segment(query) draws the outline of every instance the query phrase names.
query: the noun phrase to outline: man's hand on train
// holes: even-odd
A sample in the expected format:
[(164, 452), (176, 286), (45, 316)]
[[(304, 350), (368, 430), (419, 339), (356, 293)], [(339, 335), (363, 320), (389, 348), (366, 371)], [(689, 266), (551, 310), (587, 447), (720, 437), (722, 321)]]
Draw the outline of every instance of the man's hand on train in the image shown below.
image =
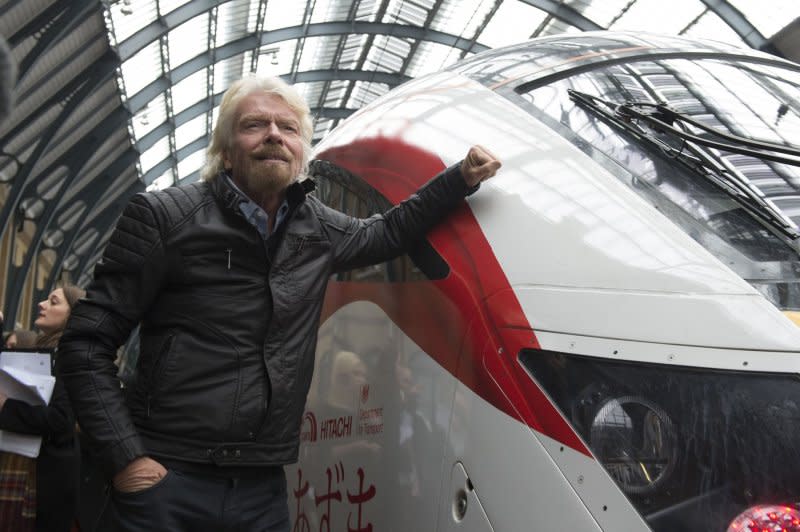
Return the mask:
[(462, 162), (460, 170), (467, 184), (470, 188), (495, 175), (497, 171), (501, 166), (501, 162), (487, 149), (479, 145), (475, 145), (470, 148), (466, 156)]
[(131, 462), (123, 469), (115, 475), (112, 481), (114, 487), (117, 491), (130, 493), (144, 490), (158, 483), (167, 473), (166, 469), (158, 462), (148, 457), (139, 457)]

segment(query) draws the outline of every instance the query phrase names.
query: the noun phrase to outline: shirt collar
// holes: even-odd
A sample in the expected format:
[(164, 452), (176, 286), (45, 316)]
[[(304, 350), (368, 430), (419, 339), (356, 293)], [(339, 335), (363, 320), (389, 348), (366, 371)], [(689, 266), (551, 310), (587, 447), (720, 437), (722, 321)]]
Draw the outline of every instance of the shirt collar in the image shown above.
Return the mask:
[(284, 198), (276, 213), (275, 220), (272, 232), (269, 231), (269, 214), (243, 192), (239, 188), (227, 174), (221, 175), (239, 198), (238, 208), (247, 221), (255, 227), (264, 240), (268, 239), (277, 229), (283, 221), (288, 213), (289, 207), (288, 201)]

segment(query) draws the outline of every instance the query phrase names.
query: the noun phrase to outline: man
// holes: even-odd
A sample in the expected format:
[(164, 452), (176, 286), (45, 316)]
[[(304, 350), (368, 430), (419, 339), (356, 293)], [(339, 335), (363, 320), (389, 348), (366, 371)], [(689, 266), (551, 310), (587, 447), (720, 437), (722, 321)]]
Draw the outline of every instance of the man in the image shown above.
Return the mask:
[[(310, 156), (312, 129), (308, 106), (293, 88), (278, 79), (247, 78), (234, 83), (223, 98), (201, 183), (136, 196), (126, 208), (109, 243), (84, 302), (75, 309), (60, 346), (58, 361), (82, 429), (94, 441), (100, 461), (113, 484), (112, 499), (118, 530), (290, 530), (283, 465), (296, 461), (301, 419), (312, 374), (318, 324), (327, 279), (334, 272), (386, 260), (402, 252), (501, 166), (484, 148), (472, 147), (465, 161), (443, 172), (407, 201), (383, 214), (360, 221), (328, 208), (308, 193), (310, 181), (301, 181)], [(137, 364), (137, 377), (124, 400), (115, 375), (114, 352), (140, 320), (141, 351)]]

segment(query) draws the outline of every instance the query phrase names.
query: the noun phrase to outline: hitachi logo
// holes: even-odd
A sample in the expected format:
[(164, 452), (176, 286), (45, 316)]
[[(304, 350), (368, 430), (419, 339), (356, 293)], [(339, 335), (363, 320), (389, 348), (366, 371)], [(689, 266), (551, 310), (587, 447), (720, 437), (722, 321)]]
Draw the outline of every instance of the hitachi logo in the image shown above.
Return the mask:
[(342, 438), (350, 436), (352, 433), (352, 416), (339, 416), (341, 417), (323, 420), (320, 425), (320, 439), (324, 440)]

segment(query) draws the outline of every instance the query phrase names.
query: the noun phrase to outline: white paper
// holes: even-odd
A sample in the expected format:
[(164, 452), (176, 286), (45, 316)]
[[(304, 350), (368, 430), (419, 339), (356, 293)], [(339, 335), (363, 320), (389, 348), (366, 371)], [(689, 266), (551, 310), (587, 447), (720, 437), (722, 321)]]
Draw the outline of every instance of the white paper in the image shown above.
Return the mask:
[(24, 352), (6, 351), (0, 354), (0, 368), (4, 369), (9, 367), (21, 369), (30, 372), (45, 375), (51, 375), (51, 355), (47, 353)]
[[(52, 396), (56, 378), (50, 375), (50, 355), (38, 353), (20, 353), (4, 352), (0, 358), (0, 390), (10, 398), (21, 400), (35, 406), (48, 404)], [(0, 450), (35, 458), (39, 454), (42, 440), (41, 436), (22, 434), (0, 429)]]
[(34, 458), (38, 457), (40, 451), (42, 439), (41, 436), (35, 436), (0, 430), (0, 450)]
[(0, 390), (6, 395), (11, 398), (21, 400), (33, 405), (44, 405), (48, 404), (52, 394), (55, 382), (55, 378), (53, 376), (36, 373), (13, 367), (4, 367), (0, 366)]

